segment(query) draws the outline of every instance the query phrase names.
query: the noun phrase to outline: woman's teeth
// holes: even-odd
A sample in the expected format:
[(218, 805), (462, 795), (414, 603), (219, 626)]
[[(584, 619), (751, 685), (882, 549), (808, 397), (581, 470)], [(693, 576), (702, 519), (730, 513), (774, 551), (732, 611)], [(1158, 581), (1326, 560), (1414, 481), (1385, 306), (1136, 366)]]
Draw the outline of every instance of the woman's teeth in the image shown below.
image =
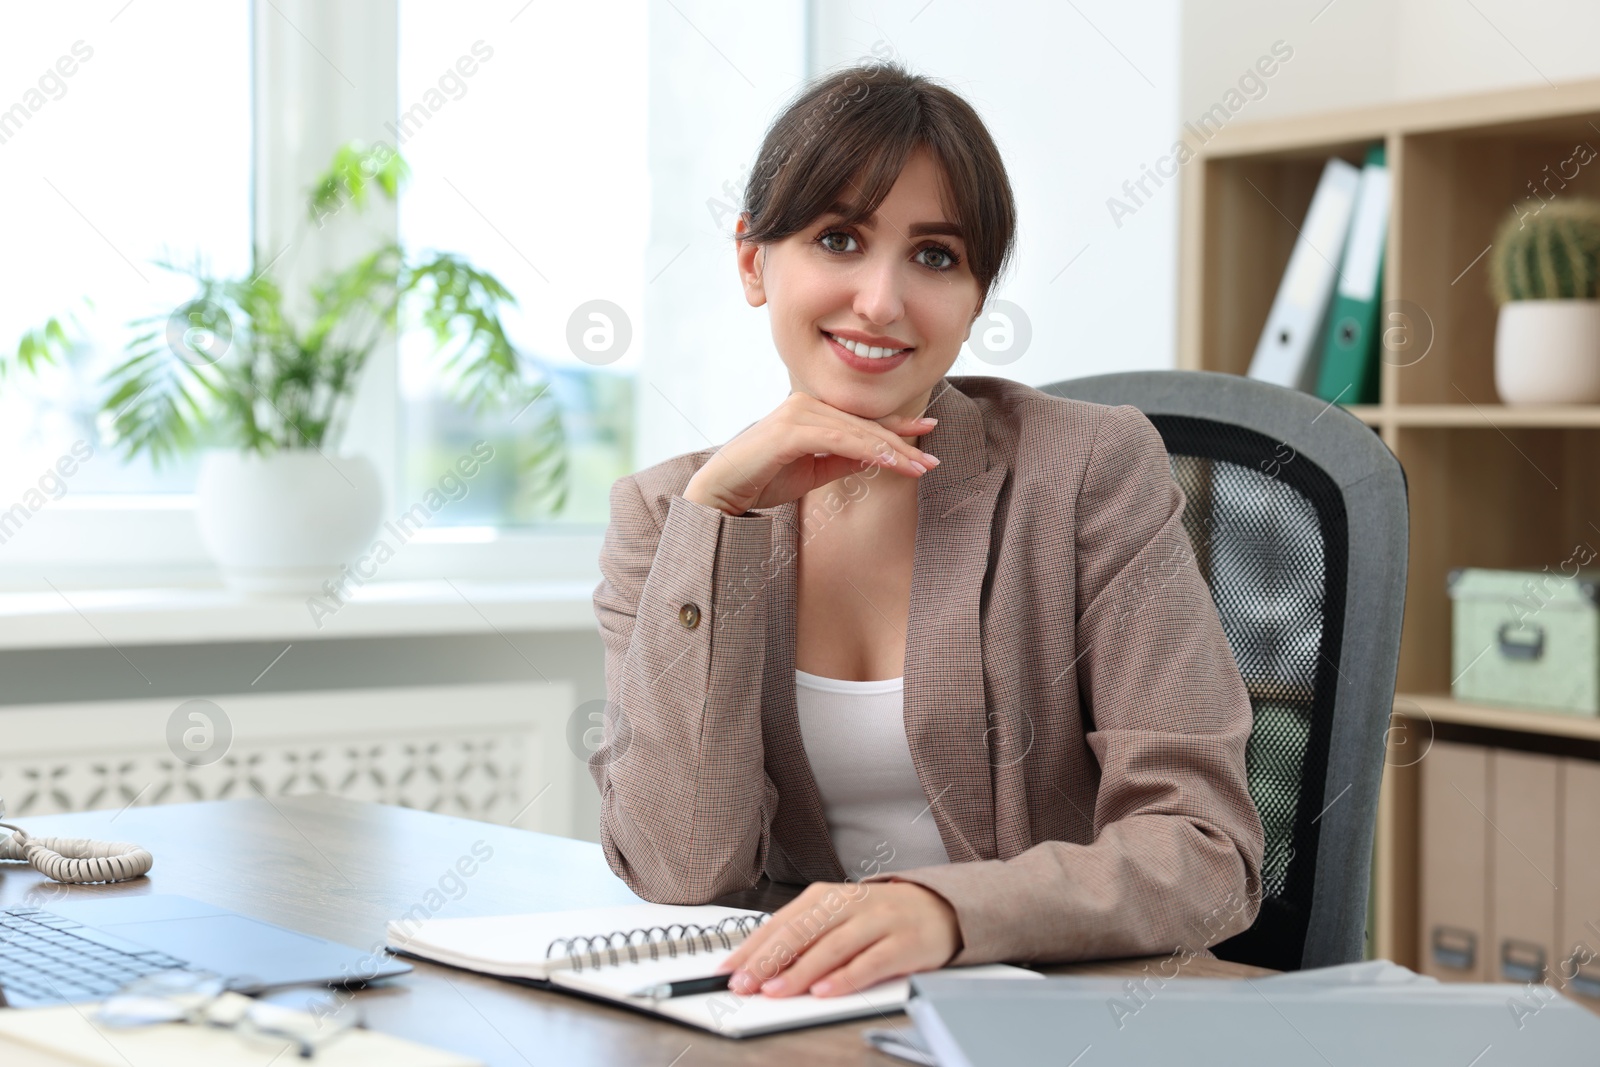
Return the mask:
[(882, 359), (897, 355), (910, 350), (909, 348), (903, 349), (894, 349), (871, 346), (845, 339), (830, 333), (826, 335), (842, 347), (863, 358), (874, 359)]

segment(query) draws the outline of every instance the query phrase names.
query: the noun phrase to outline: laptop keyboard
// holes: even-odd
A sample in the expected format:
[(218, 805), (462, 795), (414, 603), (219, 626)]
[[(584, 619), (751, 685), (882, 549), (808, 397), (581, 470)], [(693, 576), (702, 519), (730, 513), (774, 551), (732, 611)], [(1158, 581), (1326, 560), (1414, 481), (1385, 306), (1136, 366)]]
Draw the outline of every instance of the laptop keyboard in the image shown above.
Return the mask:
[(163, 970), (186, 966), (186, 962), (52, 913), (31, 907), (0, 908), (0, 989), (5, 997), (0, 1006), (24, 1007), (104, 998), (138, 977)]

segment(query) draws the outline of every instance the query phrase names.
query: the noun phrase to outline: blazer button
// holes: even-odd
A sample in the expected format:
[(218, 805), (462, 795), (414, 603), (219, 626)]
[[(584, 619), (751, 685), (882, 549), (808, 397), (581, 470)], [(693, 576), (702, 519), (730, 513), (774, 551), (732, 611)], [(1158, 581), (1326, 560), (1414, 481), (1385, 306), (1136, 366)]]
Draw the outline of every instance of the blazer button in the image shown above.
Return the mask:
[(693, 629), (697, 627), (701, 617), (700, 607), (693, 603), (686, 603), (679, 609), (679, 620), (686, 629)]

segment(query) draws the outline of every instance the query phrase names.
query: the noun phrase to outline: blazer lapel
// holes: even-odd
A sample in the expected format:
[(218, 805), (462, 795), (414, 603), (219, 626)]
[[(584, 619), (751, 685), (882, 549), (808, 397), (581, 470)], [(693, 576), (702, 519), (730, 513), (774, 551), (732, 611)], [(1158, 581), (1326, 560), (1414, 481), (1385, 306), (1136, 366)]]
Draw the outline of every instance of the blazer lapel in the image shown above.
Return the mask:
[(919, 480), (917, 529), (904, 670), (904, 722), (913, 762), (951, 863), (997, 858), (983, 663), (981, 599), (989, 564), (990, 530), (998, 496), (1008, 472), (1003, 466), (990, 467), (981, 412), (976, 402), (942, 378), (928, 412), (941, 421), (918, 441), (942, 462)]

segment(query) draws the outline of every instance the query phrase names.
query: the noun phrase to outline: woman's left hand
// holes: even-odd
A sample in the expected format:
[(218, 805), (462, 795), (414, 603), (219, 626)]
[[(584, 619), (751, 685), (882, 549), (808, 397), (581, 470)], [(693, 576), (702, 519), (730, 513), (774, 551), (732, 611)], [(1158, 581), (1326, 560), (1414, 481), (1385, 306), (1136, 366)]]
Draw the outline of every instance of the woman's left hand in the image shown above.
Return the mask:
[(910, 882), (813, 883), (801, 895), (778, 911), (735, 950), (718, 969), (719, 973), (733, 972), (729, 989), (743, 995), (789, 996), (809, 992), (819, 997), (852, 993), (890, 978), (943, 967), (962, 947), (956, 911), (939, 894)]

